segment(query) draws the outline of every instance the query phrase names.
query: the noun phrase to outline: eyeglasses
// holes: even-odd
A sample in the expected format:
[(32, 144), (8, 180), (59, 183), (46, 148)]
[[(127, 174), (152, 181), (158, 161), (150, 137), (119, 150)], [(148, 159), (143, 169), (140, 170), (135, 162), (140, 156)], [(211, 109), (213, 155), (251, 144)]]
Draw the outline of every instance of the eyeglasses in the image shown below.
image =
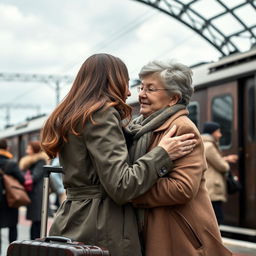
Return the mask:
[(169, 89), (161, 88), (157, 88), (147, 87), (137, 86), (137, 90), (139, 93), (143, 91), (146, 93), (153, 93), (157, 91), (164, 90), (171, 90)]

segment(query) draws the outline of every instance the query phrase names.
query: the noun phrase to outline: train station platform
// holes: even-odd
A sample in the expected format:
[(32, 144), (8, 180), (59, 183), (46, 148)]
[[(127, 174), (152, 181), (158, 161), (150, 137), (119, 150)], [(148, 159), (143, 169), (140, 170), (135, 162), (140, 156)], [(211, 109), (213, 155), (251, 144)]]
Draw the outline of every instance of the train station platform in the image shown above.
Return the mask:
[(224, 236), (223, 241), (226, 247), (234, 253), (234, 256), (256, 256), (256, 243), (249, 242), (227, 238), (226, 239)]
[[(256, 243), (242, 241), (238, 240), (234, 240), (229, 238), (223, 238), (223, 241), (226, 247), (231, 250), (234, 254), (234, 256), (256, 256)], [(20, 208), (20, 212), (18, 228), (18, 240), (27, 240), (29, 239), (29, 235), (30, 221), (29, 221), (25, 219), (25, 215), (26, 211), (25, 208)], [(0, 255), (2, 256), (6, 256), (6, 254), (8, 246), (8, 229), (6, 228), (1, 230), (2, 244), (2, 251)], [(49, 228), (53, 220), (53, 218), (49, 218), (48, 225)], [(222, 256), (220, 255), (215, 255), (218, 256)], [(179, 256), (183, 256), (185, 255), (181, 255)]]

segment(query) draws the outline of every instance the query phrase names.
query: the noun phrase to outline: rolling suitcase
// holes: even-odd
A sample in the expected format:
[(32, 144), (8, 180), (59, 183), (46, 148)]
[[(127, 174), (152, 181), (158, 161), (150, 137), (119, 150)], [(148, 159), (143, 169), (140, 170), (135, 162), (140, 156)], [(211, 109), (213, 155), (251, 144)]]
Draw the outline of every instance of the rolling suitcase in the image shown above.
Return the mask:
[(41, 238), (35, 240), (31, 240), (15, 241), (10, 244), (7, 251), (7, 256), (71, 256), (110, 256), (109, 250), (96, 246), (90, 245), (86, 245), (83, 243), (75, 242), (68, 238), (56, 236), (47, 236), (48, 205), (49, 201), (49, 180), (51, 172), (55, 172), (62, 173), (62, 167), (56, 167), (45, 165), (44, 170), (45, 175), (44, 178), (43, 199), (42, 206), (41, 231)]

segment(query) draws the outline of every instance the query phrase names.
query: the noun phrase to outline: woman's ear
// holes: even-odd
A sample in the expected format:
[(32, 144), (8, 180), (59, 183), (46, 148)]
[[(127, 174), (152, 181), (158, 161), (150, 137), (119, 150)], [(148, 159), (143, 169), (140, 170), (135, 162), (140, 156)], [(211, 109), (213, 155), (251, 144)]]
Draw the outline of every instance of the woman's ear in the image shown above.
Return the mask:
[(172, 106), (176, 104), (178, 104), (176, 103), (180, 100), (180, 96), (176, 94), (177, 95), (173, 95), (170, 99), (170, 103), (167, 105)]

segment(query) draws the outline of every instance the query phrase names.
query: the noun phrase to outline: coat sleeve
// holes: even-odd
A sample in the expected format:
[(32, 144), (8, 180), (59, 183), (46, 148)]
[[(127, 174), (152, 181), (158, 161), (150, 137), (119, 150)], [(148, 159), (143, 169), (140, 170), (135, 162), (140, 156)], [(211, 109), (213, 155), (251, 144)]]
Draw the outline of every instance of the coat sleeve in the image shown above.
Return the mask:
[(46, 163), (44, 160), (40, 160), (38, 161), (37, 161), (33, 169), (32, 175), (32, 179), (34, 183), (36, 183), (41, 180), (42, 180), (44, 176), (43, 167)]
[(210, 165), (217, 171), (223, 173), (227, 172), (228, 171), (230, 167), (227, 161), (225, 160), (224, 160), (219, 151), (215, 146), (213, 143), (209, 142), (206, 144), (205, 151), (206, 159), (209, 164)]
[(93, 119), (96, 123), (95, 125), (88, 121), (83, 134), (84, 142), (87, 148), (92, 162), (102, 185), (108, 194), (116, 203), (121, 204), (127, 203), (131, 199), (144, 193), (157, 181), (158, 177), (167, 174), (170, 169), (172, 163), (166, 151), (161, 147), (157, 147), (153, 150), (137, 160), (133, 165), (128, 165), (128, 152), (123, 132), (122, 131), (120, 116), (118, 112), (112, 107), (111, 107), (104, 111), (101, 110), (94, 114)]
[[(174, 169), (170, 172), (169, 177), (164, 178), (160, 178), (154, 186), (148, 191), (143, 195), (134, 199), (133, 203), (136, 207), (147, 208), (185, 204), (189, 201), (194, 198), (198, 191), (202, 179), (203, 173), (206, 169), (206, 163), (204, 153), (204, 149), (201, 137), (198, 131), (190, 121), (187, 117), (179, 117), (180, 122), (176, 123), (177, 127), (177, 131), (176, 135), (181, 135), (185, 133), (194, 133), (195, 137), (198, 141), (197, 145), (191, 153), (175, 161), (174, 162)], [(182, 122), (182, 126), (178, 125)]]

